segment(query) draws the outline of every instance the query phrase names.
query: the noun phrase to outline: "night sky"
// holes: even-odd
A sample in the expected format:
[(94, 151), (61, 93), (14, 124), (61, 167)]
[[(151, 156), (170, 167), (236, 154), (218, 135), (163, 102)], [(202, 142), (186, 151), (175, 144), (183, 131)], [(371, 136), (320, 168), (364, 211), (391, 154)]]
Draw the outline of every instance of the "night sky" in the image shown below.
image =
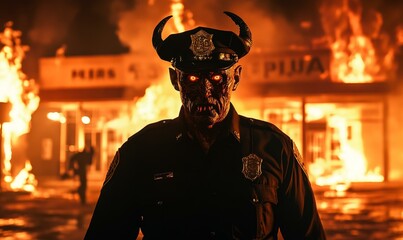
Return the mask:
[[(13, 29), (22, 31), (22, 43), (30, 47), (23, 65), (24, 71), (33, 78), (37, 78), (38, 58), (55, 56), (56, 50), (62, 46), (66, 46), (66, 56), (116, 54), (132, 52), (152, 52), (151, 36), (154, 26), (164, 17), (170, 14), (170, 8), (171, 0), (25, 0), (2, 0), (0, 4), (0, 25), (2, 31), (6, 22), (13, 21)], [(183, 0), (186, 14), (193, 14), (191, 18), (199, 25), (205, 25), (237, 31), (233, 24), (222, 12), (228, 10), (240, 15), (249, 25), (253, 33), (254, 41), (254, 47), (271, 48), (284, 47), (295, 44), (305, 45), (314, 38), (319, 38), (325, 34), (321, 24), (320, 6), (325, 3), (340, 2), (342, 0), (253, 0), (249, 1), (239, 0), (208, 1)], [(371, 21), (374, 11), (382, 14), (382, 31), (391, 37), (392, 43), (396, 27), (403, 24), (402, 12), (403, 8), (403, 0), (349, 0), (352, 9), (363, 2), (362, 21)], [(311, 22), (311, 28), (301, 28), (301, 22)]]

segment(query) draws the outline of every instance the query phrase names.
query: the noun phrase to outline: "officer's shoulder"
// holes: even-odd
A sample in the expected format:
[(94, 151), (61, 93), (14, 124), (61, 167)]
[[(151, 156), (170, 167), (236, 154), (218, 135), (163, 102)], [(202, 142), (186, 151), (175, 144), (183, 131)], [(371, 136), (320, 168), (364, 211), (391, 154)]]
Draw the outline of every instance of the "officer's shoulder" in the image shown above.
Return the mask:
[(161, 131), (168, 128), (173, 125), (174, 120), (172, 119), (164, 119), (147, 125), (137, 132), (131, 136), (129, 137), (128, 141), (131, 141), (137, 138), (141, 138), (147, 135), (161, 134)]
[(245, 126), (245, 125), (249, 127), (255, 131), (259, 131), (270, 134), (277, 137), (278, 139), (282, 139), (286, 141), (290, 139), (288, 135), (286, 134), (281, 130), (274, 124), (269, 122), (249, 117), (241, 116), (240, 117), (240, 123)]
[(244, 116), (240, 116), (240, 119), (241, 123), (249, 126), (253, 128), (265, 130), (270, 130), (276, 132), (281, 132), (281, 131), (277, 126), (272, 123), (265, 121), (257, 119)]

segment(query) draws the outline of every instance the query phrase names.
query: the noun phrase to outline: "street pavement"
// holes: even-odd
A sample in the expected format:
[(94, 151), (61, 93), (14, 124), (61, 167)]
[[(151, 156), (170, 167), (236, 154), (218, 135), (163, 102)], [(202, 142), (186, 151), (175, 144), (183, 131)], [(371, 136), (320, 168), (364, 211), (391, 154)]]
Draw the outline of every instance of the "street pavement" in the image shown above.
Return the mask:
[(357, 239), (368, 240), (403, 240), (403, 183), (399, 182), (389, 182), (387, 183), (361, 183), (353, 184), (346, 192), (338, 192), (320, 189), (315, 191), (319, 212), (325, 229), (327, 233), (328, 239), (335, 240)]
[[(0, 192), (0, 239), (5, 240), (79, 240), (83, 238), (88, 225), (104, 178), (91, 176), (88, 182), (88, 204), (81, 206), (78, 196), (74, 191), (78, 185), (78, 180), (69, 179), (63, 180), (56, 178), (39, 178), (38, 190), (33, 193), (21, 192)], [(385, 240), (403, 240), (403, 183), (378, 183), (376, 184), (354, 184), (347, 192), (339, 192), (331, 191), (327, 188), (315, 188), (315, 192), (319, 211), (329, 240), (347, 240), (351, 239), (374, 240), (380, 239)]]
[(78, 179), (68, 179), (64, 180), (54, 177), (38, 178), (38, 186), (36, 191), (32, 193), (24, 192), (0, 192), (0, 239), (5, 240), (76, 240), (83, 239), (85, 232), (90, 220), (102, 182), (101, 178), (89, 178), (88, 185), (87, 196), (88, 200), (86, 206), (80, 203), (78, 195), (75, 191), (78, 186)]

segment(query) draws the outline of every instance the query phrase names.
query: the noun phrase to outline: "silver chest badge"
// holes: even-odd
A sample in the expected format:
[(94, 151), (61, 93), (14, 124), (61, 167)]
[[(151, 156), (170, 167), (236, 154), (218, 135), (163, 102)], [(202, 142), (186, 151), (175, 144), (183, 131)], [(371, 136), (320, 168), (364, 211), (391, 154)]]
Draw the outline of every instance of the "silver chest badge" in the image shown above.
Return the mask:
[(203, 60), (210, 59), (211, 57), (211, 52), (215, 49), (214, 45), (212, 41), (213, 35), (208, 33), (203, 30), (201, 30), (196, 33), (191, 35), (191, 44), (190, 48), (192, 51), (196, 60)]
[(263, 160), (261, 158), (254, 154), (251, 154), (247, 156), (242, 158), (243, 166), (242, 172), (246, 178), (251, 180), (252, 182), (262, 174), (261, 167), (262, 162)]

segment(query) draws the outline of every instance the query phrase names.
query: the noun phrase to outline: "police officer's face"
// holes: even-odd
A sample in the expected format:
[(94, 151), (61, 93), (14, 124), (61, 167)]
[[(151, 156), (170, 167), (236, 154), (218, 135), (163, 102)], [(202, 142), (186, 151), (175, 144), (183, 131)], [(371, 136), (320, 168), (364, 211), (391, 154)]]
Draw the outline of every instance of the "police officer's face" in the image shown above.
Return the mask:
[(173, 75), (171, 71), (171, 79), (175, 89), (179, 90), (186, 115), (195, 123), (207, 127), (211, 127), (215, 124), (224, 120), (230, 108), (230, 104), (231, 92), (235, 90), (239, 82), (241, 67), (239, 66), (235, 69), (232, 67), (225, 70), (221, 70), (201, 72), (184, 72), (176, 69), (176, 74), (177, 79), (172, 79)]

